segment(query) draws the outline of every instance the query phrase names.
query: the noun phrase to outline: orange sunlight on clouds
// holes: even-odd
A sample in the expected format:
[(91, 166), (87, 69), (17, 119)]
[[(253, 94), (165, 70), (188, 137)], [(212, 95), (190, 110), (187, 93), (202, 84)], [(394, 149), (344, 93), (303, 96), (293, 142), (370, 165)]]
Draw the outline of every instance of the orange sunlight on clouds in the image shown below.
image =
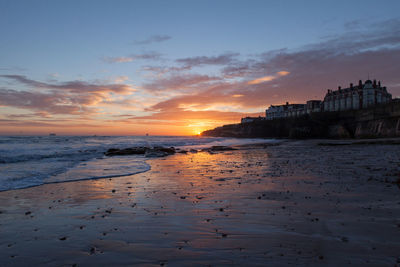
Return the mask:
[(288, 75), (291, 72), (285, 71), (280, 71), (275, 74), (277, 75), (272, 75), (266, 76), (253, 80), (249, 81), (248, 84), (251, 85), (259, 84), (264, 82), (271, 81), (279, 77)]

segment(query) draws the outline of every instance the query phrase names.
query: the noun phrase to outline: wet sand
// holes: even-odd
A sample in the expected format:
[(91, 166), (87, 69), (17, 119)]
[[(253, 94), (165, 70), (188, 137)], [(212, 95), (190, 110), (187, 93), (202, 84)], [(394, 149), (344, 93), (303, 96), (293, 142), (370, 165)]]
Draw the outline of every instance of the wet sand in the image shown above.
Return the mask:
[(118, 178), (45, 185), (28, 189), (0, 192), (0, 266), (108, 266), (139, 265), (143, 266), (222, 265), (266, 265), (270, 266), (293, 265), (324, 265), (395, 266), (400, 264), (400, 152), (400, 145), (321, 145), (322, 140), (285, 142), (276, 146), (252, 146), (233, 151), (179, 154), (150, 160), (151, 170), (145, 173)]

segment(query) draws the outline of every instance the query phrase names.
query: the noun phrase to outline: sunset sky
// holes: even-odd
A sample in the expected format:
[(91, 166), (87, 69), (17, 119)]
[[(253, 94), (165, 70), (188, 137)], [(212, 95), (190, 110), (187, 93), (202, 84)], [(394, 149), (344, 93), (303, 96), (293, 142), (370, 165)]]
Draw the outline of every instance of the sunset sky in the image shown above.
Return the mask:
[(61, 134), (134, 135), (190, 135), (225, 124), (239, 122), (241, 117), (263, 115), (268, 105), (289, 102), (302, 103), (309, 99), (322, 99), (328, 89), (333, 89), (370, 78), (380, 80), (394, 97), (400, 97), (400, 1), (173, 1), (0, 1), (0, 135), (57, 133)]

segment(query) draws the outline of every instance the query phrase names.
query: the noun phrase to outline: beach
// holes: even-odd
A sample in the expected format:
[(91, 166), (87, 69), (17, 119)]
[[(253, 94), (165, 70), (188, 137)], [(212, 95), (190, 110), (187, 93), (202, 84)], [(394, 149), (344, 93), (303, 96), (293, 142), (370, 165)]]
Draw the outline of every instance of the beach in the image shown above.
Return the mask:
[(200, 151), (196, 153), (178, 153), (165, 157), (148, 159), (149, 171), (122, 177), (47, 184), (29, 188), (0, 192), (0, 266), (124, 266), (129, 265), (152, 266), (212, 266), (235, 265), (258, 266), (306, 265), (311, 266), (326, 265), (391, 266), (400, 265), (400, 146), (392, 143), (355, 144), (351, 141), (306, 140), (293, 141), (282, 140), (276, 143), (242, 146), (230, 151)]

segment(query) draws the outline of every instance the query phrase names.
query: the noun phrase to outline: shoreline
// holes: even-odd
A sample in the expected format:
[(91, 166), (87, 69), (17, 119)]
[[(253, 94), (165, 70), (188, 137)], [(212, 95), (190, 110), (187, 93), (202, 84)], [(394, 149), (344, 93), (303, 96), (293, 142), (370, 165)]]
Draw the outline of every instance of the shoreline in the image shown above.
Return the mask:
[[(287, 142), (304, 141), (309, 141), (318, 142), (317, 145), (322, 146), (336, 146), (359, 145), (400, 145), (400, 136), (395, 138), (385, 138), (363, 139), (299, 139), (275, 138), (276, 142), (264, 142), (244, 144), (235, 145), (227, 146), (225, 147), (231, 147), (235, 149), (252, 149), (267, 148), (265, 147), (280, 145)], [(93, 180), (116, 178), (134, 175), (150, 171), (151, 167), (151, 164), (148, 164), (150, 169), (133, 173), (95, 177), (84, 178), (75, 180), (53, 181), (42, 183), (44, 184), (33, 185), (25, 187), (2, 190), (0, 190), (0, 193), (8, 191), (28, 189), (34, 187), (38, 187), (49, 184), (66, 183)], [(206, 147), (206, 148), (200, 149), (195, 153), (207, 151), (212, 147)], [(146, 162), (153, 159), (160, 157), (149, 157), (144, 159), (145, 163)], [(264, 138), (270, 140), (270, 138)]]
[(153, 266), (168, 265), (190, 265), (265, 264), (278, 265), (295, 264), (299, 265), (342, 264), (375, 265), (395, 265), (398, 260), (400, 248), (400, 204), (399, 187), (393, 183), (400, 173), (400, 157), (397, 146), (374, 144), (363, 146), (318, 146), (318, 140), (300, 141), (283, 142), (278, 145), (259, 146), (243, 149), (210, 153), (176, 154), (166, 157), (149, 159), (150, 171), (125, 177), (50, 184), (24, 189), (0, 192), (0, 255), (5, 266), (19, 266), (28, 261), (36, 265), (111, 265), (118, 266), (134, 264)]
[(0, 190), (0, 194), (2, 192), (6, 192), (11, 191), (28, 189), (36, 187), (38, 187), (46, 185), (57, 184), (68, 183), (85, 181), (96, 180), (124, 177), (127, 176), (131, 176), (149, 171), (150, 169), (149, 170), (141, 171), (134, 173), (125, 174), (119, 175), (114, 175), (99, 177), (89, 178), (85, 178), (74, 180), (56, 181), (46, 182), (42, 184), (28, 186), (26, 187), (9, 189), (5, 190)]
[[(54, 176), (51, 176), (45, 179), (46, 181), (40, 184), (34, 184), (26, 186), (16, 188), (6, 189), (0, 189), (0, 192), (5, 192), (5, 191), (26, 189), (28, 188), (40, 186), (48, 184), (63, 183), (90, 180), (105, 179), (122, 177), (129, 176), (145, 172), (150, 170), (138, 170), (134, 172), (119, 174), (113, 174), (101, 176), (94, 176), (69, 180), (59, 180), (51, 181), (52, 178), (65, 174), (76, 169), (80, 164), (68, 169), (64, 172), (58, 174)], [(101, 154), (105, 156), (103, 159), (97, 158), (93, 158), (86, 161), (89, 162), (100, 160), (106, 160), (112, 157), (114, 158), (120, 156), (122, 160), (126, 160), (127, 157), (131, 157), (135, 160), (141, 160), (147, 164), (150, 169), (151, 165), (146, 163), (149, 160), (155, 158), (163, 157), (168, 156), (172, 154), (166, 153), (162, 155), (150, 155), (148, 156), (144, 153), (139, 154), (133, 153), (134, 154), (116, 155), (107, 155), (108, 151), (103, 151), (105, 152)], [(185, 149), (177, 147), (177, 148), (170, 147), (176, 150), (173, 154), (178, 153), (182, 153), (182, 150), (189, 149), (185, 152), (189, 153), (193, 153), (193, 150), (197, 151), (195, 153), (213, 148), (211, 146), (197, 145), (198, 149), (191, 149), (194, 146), (183, 146)], [(269, 144), (268, 142), (266, 143), (253, 143), (223, 146), (224, 147), (243, 147), (261, 144)], [(123, 151), (129, 149), (137, 149), (143, 147), (133, 147), (131, 148), (127, 148), (119, 149), (111, 148), (111, 150)], [(170, 150), (169, 147), (156, 147), (160, 150)], [(269, 141), (272, 142), (271, 138)], [(7, 164), (6, 162), (2, 164)]]

